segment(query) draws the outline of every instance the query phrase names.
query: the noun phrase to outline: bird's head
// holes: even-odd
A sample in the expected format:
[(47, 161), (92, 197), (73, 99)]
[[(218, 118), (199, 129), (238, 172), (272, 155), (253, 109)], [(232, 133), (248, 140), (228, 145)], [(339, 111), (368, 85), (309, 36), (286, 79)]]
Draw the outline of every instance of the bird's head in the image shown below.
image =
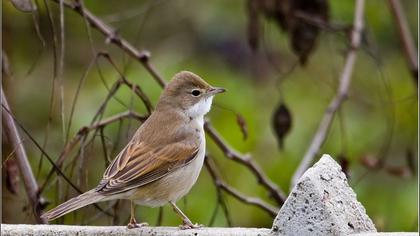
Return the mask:
[(188, 116), (193, 117), (202, 116), (209, 112), (214, 95), (225, 92), (225, 89), (211, 86), (197, 75), (191, 72), (183, 71), (176, 74), (165, 88), (160, 98), (156, 108), (158, 110), (171, 108), (183, 110)]

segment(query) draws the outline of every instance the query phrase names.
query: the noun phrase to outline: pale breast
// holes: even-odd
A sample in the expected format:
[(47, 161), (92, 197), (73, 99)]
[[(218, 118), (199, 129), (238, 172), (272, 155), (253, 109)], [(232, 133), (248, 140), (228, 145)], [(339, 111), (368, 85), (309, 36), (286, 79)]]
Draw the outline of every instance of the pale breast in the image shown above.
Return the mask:
[(205, 154), (205, 137), (202, 124), (203, 118), (200, 120), (196, 120), (192, 121), (195, 129), (194, 135), (197, 135), (200, 140), (200, 147), (196, 157), (187, 165), (178, 169), (158, 180), (150, 184), (146, 185), (134, 190), (130, 194), (130, 198), (134, 200), (137, 204), (155, 207), (164, 205), (170, 201), (175, 202), (187, 194), (198, 179), (201, 170), (203, 165)]

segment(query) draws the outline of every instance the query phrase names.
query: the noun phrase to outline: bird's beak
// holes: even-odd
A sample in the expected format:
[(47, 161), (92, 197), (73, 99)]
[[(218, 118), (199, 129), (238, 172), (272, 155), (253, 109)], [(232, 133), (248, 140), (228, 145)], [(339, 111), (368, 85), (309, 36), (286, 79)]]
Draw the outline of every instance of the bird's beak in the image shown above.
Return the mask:
[(208, 92), (208, 93), (213, 95), (215, 94), (222, 93), (226, 91), (226, 89), (218, 87), (213, 87), (209, 89)]

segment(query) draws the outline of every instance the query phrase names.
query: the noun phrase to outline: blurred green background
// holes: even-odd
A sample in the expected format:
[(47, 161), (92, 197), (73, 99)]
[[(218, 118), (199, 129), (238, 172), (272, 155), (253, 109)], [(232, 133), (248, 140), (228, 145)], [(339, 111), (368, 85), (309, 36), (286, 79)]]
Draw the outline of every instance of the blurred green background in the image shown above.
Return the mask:
[[(247, 19), (245, 1), (193, 1), (189, 0), (155, 1), (106, 1), (85, 1), (86, 7), (103, 20), (116, 28), (118, 33), (138, 48), (150, 50), (152, 57), (150, 61), (167, 81), (179, 70), (192, 70), (213, 85), (227, 88), (229, 92), (218, 97), (209, 116), (215, 127), (232, 146), (243, 153), (249, 152), (271, 179), (283, 189), (288, 191), (291, 177), (305, 152), (330, 100), (335, 94), (347, 47), (342, 32), (321, 32), (317, 45), (306, 66), (294, 66), (298, 60), (290, 48), (287, 34), (279, 29), (275, 23), (264, 19), (259, 52), (253, 53), (247, 44), (246, 30)], [(369, 0), (366, 4), (366, 29), (362, 48), (358, 54), (348, 99), (335, 119), (327, 139), (320, 153), (328, 153), (336, 158), (343, 154), (349, 161), (349, 181), (379, 231), (417, 231), (418, 213), (418, 173), (407, 172), (407, 159), (411, 152), (417, 166), (417, 121), (418, 117), (417, 90), (407, 66), (393, 18), (385, 1)], [(34, 29), (32, 15), (16, 10), (9, 1), (2, 1), (3, 15), (3, 49), (8, 57), (12, 76), (3, 79), (3, 86), (11, 108), (17, 118), (39, 143), (43, 142), (47, 126), (53, 77), (53, 43), (44, 4), (40, 1), (39, 25), (46, 43), (44, 48)], [(71, 10), (65, 9), (65, 53), (63, 77), (65, 119), (68, 123), (71, 107), (77, 87), (93, 58), (91, 44), (98, 51), (108, 51), (120, 69), (125, 68), (126, 78), (140, 86), (155, 104), (162, 89), (158, 85), (139, 63), (126, 56), (119, 48), (106, 43), (104, 37), (93, 28), (91, 43), (82, 18)], [(80, 91), (80, 96), (75, 108), (70, 138), (82, 127), (89, 124), (108, 92), (98, 73), (98, 66), (108, 87), (119, 78), (111, 64), (102, 59), (89, 73)], [(193, 221), (208, 224), (217, 202), (215, 188), (207, 171), (203, 169), (197, 184), (179, 205)], [(224, 179), (247, 195), (259, 197), (274, 204), (246, 168), (227, 159), (214, 143), (208, 139), (208, 151), (215, 159)], [(12, 195), (5, 185), (5, 172), (3, 167), (2, 223), (34, 223), (21, 182), (18, 193)], [(233, 225), (247, 227), (271, 227), (272, 218), (263, 211), (224, 194)], [(79, 183), (76, 177), (71, 178), (85, 190), (95, 187), (106, 167), (99, 136), (86, 149), (86, 162), (84, 167), (89, 176), (87, 184)], [(51, 157), (57, 158), (64, 145), (60, 113), (60, 92), (56, 81), (55, 99), (46, 150)], [(293, 124), (283, 150), (279, 151), (271, 123), (272, 113), (281, 101), (291, 110)], [(111, 156), (116, 155), (141, 123), (126, 120), (122, 123), (120, 135), (118, 121), (105, 129), (109, 151), (114, 148)], [(144, 114), (146, 110), (142, 103), (127, 87), (122, 87), (115, 96), (127, 106), (112, 98), (104, 116), (105, 118), (126, 110), (132, 105), (137, 113)], [(330, 1), (330, 21), (342, 24), (351, 24), (353, 20), (354, 1)], [(68, 224), (90, 224), (105, 225), (112, 224), (112, 220), (104, 216), (88, 221), (99, 211), (90, 206), (66, 217), (64, 222)], [(51, 167), (45, 160), (39, 174), (37, 170), (41, 154), (26, 137), (24, 143), (34, 171), (41, 185)], [(51, 203), (48, 209), (63, 201), (68, 186), (63, 180), (59, 190), (55, 181), (42, 193)], [(416, 42), (418, 33), (417, 17), (418, 1), (406, 0), (402, 2)], [(140, 220), (155, 224), (159, 210), (139, 206), (137, 214)], [(377, 159), (386, 157), (386, 166), (394, 171), (368, 169), (360, 163), (368, 158)], [(164, 209), (162, 225), (177, 225), (181, 222), (167, 205)], [(234, 111), (245, 117), (250, 137), (245, 141), (237, 124)], [(127, 224), (130, 204), (124, 201), (119, 204), (119, 224)], [(58, 4), (48, 0), (56, 32), (60, 33)], [(219, 208), (214, 226), (227, 226), (226, 217)], [(3, 140), (3, 161), (13, 149)], [(76, 153), (71, 153), (67, 165)], [(105, 209), (109, 203), (101, 203)], [(76, 194), (70, 189), (70, 196)]]

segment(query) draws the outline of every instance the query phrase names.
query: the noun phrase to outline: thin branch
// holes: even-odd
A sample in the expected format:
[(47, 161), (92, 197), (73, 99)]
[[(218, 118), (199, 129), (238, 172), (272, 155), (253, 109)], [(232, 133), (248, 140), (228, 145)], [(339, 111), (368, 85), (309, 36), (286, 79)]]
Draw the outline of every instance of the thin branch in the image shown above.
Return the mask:
[[(57, 166), (61, 167), (62, 164), (67, 156), (67, 155), (80, 141), (83, 137), (84, 137), (85, 133), (81, 133), (80, 129), (79, 131), (73, 139), (68, 142), (66, 140), (66, 143), (62, 151), (59, 156), (58, 160), (55, 162)], [(91, 124), (95, 123), (95, 122), (103, 113), (105, 109), (107, 104), (117, 91), (121, 85), (121, 81), (117, 80), (109, 91), (107, 96), (92, 119)], [(54, 169), (52, 168), (46, 178), (46, 179), (40, 189), (41, 193), (44, 190), (48, 183), (54, 172)], [(70, 122), (72, 121), (72, 115), (70, 115), (69, 123)], [(74, 102), (76, 100), (73, 100), (73, 104)]]
[(131, 88), (137, 96), (141, 99), (145, 106), (149, 114), (153, 111), (153, 106), (150, 100), (147, 96), (142, 90), (140, 86), (136, 84), (134, 84), (127, 80), (123, 72), (119, 70), (117, 66), (114, 62), (110, 56), (107, 52), (101, 52), (101, 55), (108, 60), (108, 61), (113, 67), (117, 72), (121, 78), (123, 84), (124, 84)]
[(58, 76), (59, 80), (60, 98), (60, 106), (61, 118), (62, 128), (63, 142), (66, 142), (65, 116), (64, 91), (64, 69), (65, 47), (65, 32), (64, 11), (64, 0), (60, 0), (59, 6), (60, 18), (60, 50), (59, 59)]
[(275, 207), (269, 204), (258, 198), (254, 197), (249, 197), (240, 192), (236, 189), (229, 185), (220, 178), (217, 174), (216, 167), (209, 161), (209, 157), (207, 156), (206, 155), (205, 161), (205, 165), (211, 176), (216, 186), (240, 201), (250, 205), (253, 205), (258, 207), (274, 217), (276, 216), (279, 210)]
[(413, 37), (409, 28), (407, 20), (405, 16), (403, 8), (402, 8), (400, 0), (388, 0), (389, 6), (395, 19), (399, 34), (400, 39), (403, 47), (406, 58), (415, 83), (418, 84), (418, 71), (417, 50), (415, 44), (413, 40)]
[[(6, 105), (8, 105), (2, 102), (2, 106), (3, 112), (6, 111), (11, 118), (28, 137), (32, 142), (42, 153), (47, 159), (53, 167), (53, 170), (57, 171), (58, 174), (75, 190), (79, 193), (83, 193), (63, 172), (54, 162), (52, 159), (45, 151), (41, 146), (32, 136), (17, 120), (12, 114)], [(43, 187), (37, 189), (37, 195), (39, 196), (42, 192), (42, 190), (44, 186), (41, 186)], [(103, 211), (99, 206), (99, 205), (95, 203), (93, 204), (98, 210)], [(112, 216), (112, 214), (105, 212), (108, 216)], [(3, 90), (2, 92), (2, 97), (3, 95)]]
[(206, 121), (204, 126), (207, 133), (215, 142), (223, 152), (226, 157), (243, 165), (249, 169), (253, 173), (257, 179), (258, 183), (264, 187), (270, 192), (270, 196), (280, 205), (282, 205), (286, 198), (284, 192), (275, 184), (267, 177), (265, 173), (256, 162), (252, 159), (250, 155), (243, 155), (238, 152), (228, 145), (227, 143), (218, 132), (214, 129), (209, 121)]
[[(43, 139), (42, 149), (45, 149), (47, 145), (49, 136), (50, 126), (51, 123), (53, 118), (53, 111), (55, 103), (55, 95), (56, 85), (58, 65), (57, 62), (57, 38), (54, 23), (52, 14), (49, 8), (49, 6), (46, 0), (43, 1), (48, 18), (48, 25), (52, 35), (53, 47), (53, 73), (51, 89), (50, 100), (48, 116), (47, 123), (45, 130), (44, 141)], [(42, 152), (41, 153), (39, 164), (39, 171), (42, 167), (43, 159), (44, 156)]]
[(347, 53), (344, 67), (340, 77), (340, 84), (337, 93), (331, 101), (325, 112), (323, 117), (308, 149), (292, 178), (291, 188), (293, 188), (301, 176), (311, 164), (324, 142), (326, 138), (337, 110), (339, 109), (345, 99), (347, 99), (348, 90), (350, 85), (353, 69), (355, 63), (357, 50), (360, 46), (361, 39), (361, 35), (364, 25), (363, 19), (365, 0), (357, 0), (355, 9), (355, 13), (350, 43), (351, 43), (350, 48)]
[(105, 167), (106, 168), (110, 163), (109, 157), (107, 149), (106, 141), (105, 139), (104, 128), (102, 128), (104, 127), (100, 128), (100, 134), (102, 147), (103, 151)]
[(32, 18), (33, 23), (36, 34), (42, 46), (38, 51), (37, 55), (34, 57), (35, 59), (30, 66), (27, 72), (26, 71), (26, 76), (29, 76), (33, 71), (40, 60), (40, 59), (46, 48), (46, 42), (41, 32), (39, 22), (40, 7), (38, 1), (36, 0), (33, 2), (35, 5), (35, 11), (33, 11), (31, 12)]
[[(223, 195), (223, 189), (219, 187), (216, 185), (217, 181), (216, 179), (217, 177), (215, 161), (208, 156), (207, 155), (205, 160), (206, 162), (206, 168), (212, 168), (214, 169), (207, 170), (212, 173), (210, 173), (214, 183), (216, 187), (217, 200), (216, 205), (211, 216), (210, 220), (208, 224), (209, 227), (213, 226), (217, 216), (219, 208), (219, 206), (221, 207), (225, 216), (228, 227), (232, 227), (232, 222), (226, 202)], [(208, 167), (207, 166), (208, 164), (210, 166)]]
[(2, 105), (3, 105), (5, 109), (2, 109), (2, 121), (4, 129), (8, 139), (13, 147), (16, 149), (15, 154), (20, 173), (21, 173), (28, 199), (32, 207), (37, 223), (47, 223), (46, 220), (41, 218), (41, 199), (38, 193), (38, 185), (29, 163), (27, 155), (16, 126), (12, 117), (8, 112), (11, 112), (2, 87), (1, 92)]
[(93, 124), (93, 125), (83, 127), (79, 130), (79, 134), (81, 132), (87, 132), (101, 128), (116, 121), (118, 121), (127, 118), (134, 118), (142, 122), (143, 122), (148, 118), (143, 116), (142, 116), (132, 111), (125, 111), (127, 112), (120, 113), (118, 114), (102, 120)]
[(55, 166), (61, 167), (68, 153), (91, 131), (95, 131), (104, 127), (116, 121), (122, 120), (126, 118), (134, 118), (139, 120), (143, 122), (148, 118), (131, 111), (127, 111), (102, 120), (95, 123), (89, 126), (85, 126), (79, 129), (75, 137), (67, 143), (60, 155), (57, 161), (55, 161), (52, 169), (47, 176), (40, 190), (42, 192), (47, 185), (54, 172)]
[(155, 225), (157, 226), (161, 226), (163, 221), (164, 212), (164, 208), (162, 206), (158, 208), (160, 209), (159, 210), (157, 218), (156, 223)]
[(44, 49), (46, 46), (46, 42), (41, 32), (39, 22), (39, 18), (40, 10), (39, 5), (37, 0), (35, 0), (34, 3), (36, 6), (36, 10), (34, 11), (32, 11), (32, 17), (36, 34), (42, 45), (42, 49)]
[[(128, 54), (138, 60), (161, 86), (165, 86), (166, 82), (159, 74), (149, 62), (150, 54), (148, 51), (139, 51), (127, 41), (121, 37), (117, 34), (115, 29), (110, 26), (102, 21), (93, 14), (79, 3), (72, 4), (65, 1), (65, 6), (72, 9), (78, 13), (86, 19), (91, 26), (95, 28), (104, 35), (107, 39), (107, 41), (121, 48)], [(59, 0), (52, 0), (58, 4)]]

